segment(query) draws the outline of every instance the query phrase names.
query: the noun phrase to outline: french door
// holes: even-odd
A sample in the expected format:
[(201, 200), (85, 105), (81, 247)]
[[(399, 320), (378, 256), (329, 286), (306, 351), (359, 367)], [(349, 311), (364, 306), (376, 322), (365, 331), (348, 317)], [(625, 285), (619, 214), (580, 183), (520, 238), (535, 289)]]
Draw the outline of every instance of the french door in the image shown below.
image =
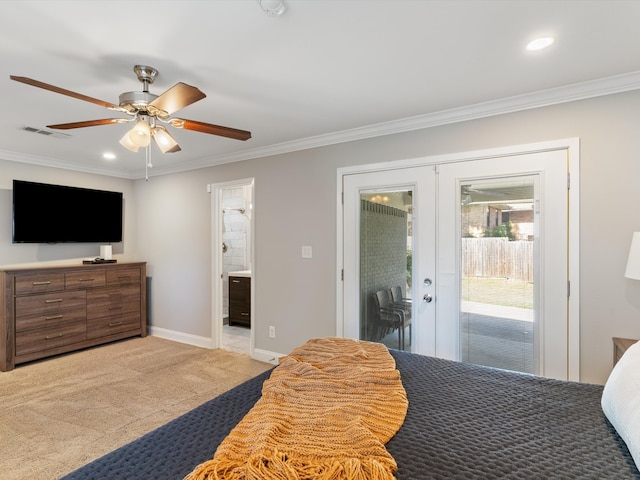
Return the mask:
[[(423, 354), (565, 379), (570, 377), (568, 364), (570, 339), (568, 287), (569, 273), (569, 199), (567, 187), (568, 152), (566, 149), (382, 169), (343, 175), (343, 336), (383, 342), (389, 346)], [(389, 305), (380, 305), (380, 292), (401, 286), (404, 303), (395, 302), (389, 294)]]
[[(392, 347), (435, 355), (435, 302), (415, 302), (416, 293), (423, 291), (413, 272), (435, 275), (435, 214), (436, 172), (433, 165), (380, 171), (344, 176), (344, 333), (344, 337), (375, 341), (388, 341)], [(411, 297), (411, 307), (403, 309), (402, 316), (411, 326), (404, 326), (404, 345), (401, 344), (398, 328), (376, 324), (386, 319), (379, 319), (380, 308), (387, 309), (386, 305), (377, 305), (375, 297), (377, 292), (386, 291), (395, 286), (400, 286), (405, 298)], [(387, 323), (396, 322), (398, 315), (388, 314)], [(436, 295), (433, 288), (427, 288), (424, 294)]]

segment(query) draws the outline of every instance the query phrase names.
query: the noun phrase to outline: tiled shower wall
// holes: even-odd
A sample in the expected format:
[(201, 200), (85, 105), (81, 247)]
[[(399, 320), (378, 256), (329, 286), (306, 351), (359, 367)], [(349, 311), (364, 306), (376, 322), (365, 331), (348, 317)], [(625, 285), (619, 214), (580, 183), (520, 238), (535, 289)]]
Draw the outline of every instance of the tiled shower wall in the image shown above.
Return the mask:
[[(223, 269), (224, 273), (223, 284), (223, 316), (228, 317), (228, 272), (246, 270), (251, 269), (250, 248), (250, 227), (251, 209), (250, 186), (225, 189), (222, 193), (222, 201), (223, 211), (223, 232), (222, 239), (227, 248), (223, 255)], [(245, 208), (245, 214), (234, 209)]]

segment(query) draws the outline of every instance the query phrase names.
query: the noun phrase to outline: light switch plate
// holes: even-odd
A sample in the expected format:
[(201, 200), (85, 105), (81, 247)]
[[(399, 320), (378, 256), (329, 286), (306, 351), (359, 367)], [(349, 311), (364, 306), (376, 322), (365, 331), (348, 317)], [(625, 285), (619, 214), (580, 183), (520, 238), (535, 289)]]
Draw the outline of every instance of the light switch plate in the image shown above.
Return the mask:
[(302, 258), (312, 258), (312, 247), (310, 246), (302, 246)]

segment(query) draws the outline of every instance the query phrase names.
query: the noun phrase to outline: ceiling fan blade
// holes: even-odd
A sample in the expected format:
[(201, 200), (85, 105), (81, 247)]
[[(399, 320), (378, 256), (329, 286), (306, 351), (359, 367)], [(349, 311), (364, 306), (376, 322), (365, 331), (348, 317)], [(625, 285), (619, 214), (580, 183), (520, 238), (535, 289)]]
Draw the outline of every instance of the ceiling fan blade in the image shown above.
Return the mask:
[(57, 93), (69, 96), (74, 98), (92, 103), (114, 110), (121, 111), (126, 111), (118, 106), (108, 102), (91, 97), (55, 86), (26, 77), (10, 75), (11, 79), (25, 84), (37, 87)]
[(169, 115), (181, 109), (206, 97), (204, 93), (197, 88), (181, 82), (180, 82), (175, 85), (160, 95), (160, 96), (150, 103), (150, 105), (165, 112)]
[(88, 127), (120, 123), (126, 123), (130, 120), (124, 119), (113, 118), (111, 119), (103, 119), (87, 121), (75, 122), (61, 124), (51, 125), (47, 125), (47, 128), (62, 129), (64, 130), (69, 129)]
[(172, 124), (178, 128), (182, 128), (203, 133), (226, 137), (245, 141), (251, 138), (251, 132), (217, 125), (185, 119), (173, 119)]

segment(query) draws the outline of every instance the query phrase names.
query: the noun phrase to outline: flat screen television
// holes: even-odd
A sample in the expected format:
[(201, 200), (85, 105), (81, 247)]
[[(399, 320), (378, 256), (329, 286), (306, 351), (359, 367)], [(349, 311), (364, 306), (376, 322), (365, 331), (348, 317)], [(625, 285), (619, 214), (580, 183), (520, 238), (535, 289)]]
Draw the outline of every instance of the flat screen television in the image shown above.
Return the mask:
[(37, 243), (94, 242), (109, 243), (122, 241), (123, 207), (123, 193), (117, 192), (39, 183), (19, 180), (13, 180), (13, 243)]

